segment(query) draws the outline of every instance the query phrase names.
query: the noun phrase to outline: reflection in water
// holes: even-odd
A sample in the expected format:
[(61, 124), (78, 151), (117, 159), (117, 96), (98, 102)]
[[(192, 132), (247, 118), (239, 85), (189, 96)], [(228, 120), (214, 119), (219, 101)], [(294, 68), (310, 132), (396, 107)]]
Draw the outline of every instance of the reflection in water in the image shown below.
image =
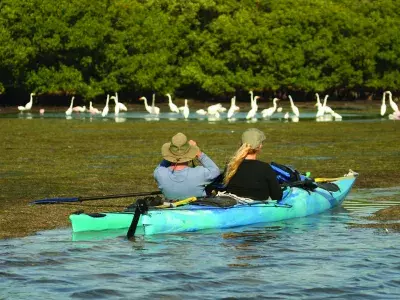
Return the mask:
[(255, 117), (254, 117), (250, 119), (248, 119), (247, 118), (246, 123), (255, 123), (259, 120)]
[(116, 116), (115, 118), (115, 122), (117, 123), (121, 123), (126, 122), (127, 119), (124, 117), (120, 117)]
[(291, 121), (294, 122), (299, 122), (299, 117), (294, 115), (292, 116), (291, 117)]
[(159, 117), (155, 116), (151, 116), (143, 118), (147, 121), (158, 121), (161, 119)]

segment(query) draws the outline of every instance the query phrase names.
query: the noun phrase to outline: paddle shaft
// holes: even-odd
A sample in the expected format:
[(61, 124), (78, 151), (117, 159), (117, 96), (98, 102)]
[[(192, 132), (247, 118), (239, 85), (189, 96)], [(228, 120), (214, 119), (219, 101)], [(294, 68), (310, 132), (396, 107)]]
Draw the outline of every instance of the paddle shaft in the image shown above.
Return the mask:
[(52, 198), (32, 201), (31, 204), (46, 204), (65, 203), (77, 202), (90, 201), (97, 200), (112, 199), (117, 198), (132, 197), (145, 196), (156, 195), (161, 194), (161, 191), (154, 191), (150, 192), (142, 192), (126, 194), (107, 195), (99, 196), (82, 197), (68, 198)]
[(151, 192), (143, 192), (137, 193), (110, 195), (99, 196), (83, 197), (78, 197), (79, 201), (101, 200), (104, 199), (122, 198), (139, 196), (156, 195), (161, 194), (161, 191), (155, 191)]

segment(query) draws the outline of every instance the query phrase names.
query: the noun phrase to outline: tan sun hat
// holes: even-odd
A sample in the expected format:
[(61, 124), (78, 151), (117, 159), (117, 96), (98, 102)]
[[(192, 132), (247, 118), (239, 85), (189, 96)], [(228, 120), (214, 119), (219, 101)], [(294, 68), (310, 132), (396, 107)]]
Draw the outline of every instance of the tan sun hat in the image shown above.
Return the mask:
[(165, 160), (175, 163), (180, 163), (189, 161), (194, 159), (199, 151), (199, 147), (189, 144), (187, 137), (182, 133), (178, 133), (172, 137), (171, 142), (166, 143), (162, 146), (161, 150), (162, 156)]
[(252, 128), (248, 129), (242, 134), (241, 141), (243, 145), (245, 143), (250, 145), (252, 149), (257, 149), (263, 142), (266, 138), (263, 132), (260, 130), (256, 128)]

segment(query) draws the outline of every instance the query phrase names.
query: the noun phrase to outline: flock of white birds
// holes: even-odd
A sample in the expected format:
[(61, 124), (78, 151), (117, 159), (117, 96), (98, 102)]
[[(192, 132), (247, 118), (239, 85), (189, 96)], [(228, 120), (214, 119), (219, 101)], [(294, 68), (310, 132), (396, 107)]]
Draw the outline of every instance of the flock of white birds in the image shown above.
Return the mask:
[[(72, 97), (69, 108), (65, 112), (66, 116), (70, 116), (74, 113), (81, 113), (88, 112), (92, 115), (100, 115), (105, 118), (110, 111), (109, 106), (109, 100), (114, 99), (114, 116), (118, 116), (120, 112), (124, 112), (128, 110), (124, 103), (119, 102), (118, 93), (113, 96), (107, 95), (106, 104), (102, 110), (94, 108), (91, 101), (88, 109), (86, 106), (73, 106), (74, 102), (74, 97)], [(231, 120), (235, 120), (235, 114), (240, 111), (240, 107), (236, 105), (236, 97), (232, 97), (229, 109), (225, 108), (221, 103), (214, 104), (209, 106), (205, 109), (200, 109), (195, 111), (196, 115), (207, 116), (216, 119), (221, 119), (221, 113), (226, 112), (227, 119)], [(316, 93), (316, 103), (317, 111), (315, 117), (317, 121), (341, 120), (343, 117), (327, 105), (328, 95), (325, 96), (323, 102), (321, 101), (318, 93)], [(386, 101), (386, 95), (389, 94), (389, 104), (393, 112), (387, 116), (389, 119), (400, 120), (400, 112), (397, 104), (393, 101), (391, 92), (386, 90), (383, 94), (382, 103), (380, 112), (381, 116), (385, 115), (387, 110)], [(173, 103), (172, 98), (170, 94), (165, 94), (168, 98), (168, 105), (171, 113), (182, 114), (184, 119), (189, 118), (190, 111), (187, 98), (184, 102), (184, 106), (179, 107)], [(250, 109), (246, 115), (246, 120), (252, 120), (257, 119), (258, 107), (257, 101), (261, 96), (254, 96), (253, 91), (250, 91)], [(282, 112), (283, 108), (278, 106), (278, 97), (272, 100), (273, 105), (260, 111), (262, 118), (267, 119), (271, 118), (276, 112)], [(288, 95), (291, 111), (284, 113), (283, 119), (290, 119), (295, 122), (299, 122), (300, 111), (293, 101), (292, 97)], [(158, 116), (160, 113), (160, 108), (155, 105), (155, 94), (153, 94), (151, 106), (145, 96), (138, 99), (144, 102), (145, 109), (151, 116)], [(31, 111), (33, 104), (33, 97), (36, 93), (31, 93), (29, 102), (24, 106), (18, 106), (18, 110), (21, 112)], [(45, 110), (41, 109), (39, 113), (43, 114)]]

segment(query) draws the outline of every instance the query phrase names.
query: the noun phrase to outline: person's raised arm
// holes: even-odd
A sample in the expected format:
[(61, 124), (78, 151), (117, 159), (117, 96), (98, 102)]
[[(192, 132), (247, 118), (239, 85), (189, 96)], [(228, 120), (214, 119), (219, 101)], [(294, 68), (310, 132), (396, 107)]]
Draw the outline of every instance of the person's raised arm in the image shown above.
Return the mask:
[[(199, 150), (196, 156), (205, 169), (205, 173), (204, 173), (206, 182), (207, 181), (211, 181), (220, 175), (220, 170), (218, 166), (203, 152), (202, 152), (199, 147)], [(192, 145), (197, 146), (196, 142), (192, 140), (188, 142)]]

